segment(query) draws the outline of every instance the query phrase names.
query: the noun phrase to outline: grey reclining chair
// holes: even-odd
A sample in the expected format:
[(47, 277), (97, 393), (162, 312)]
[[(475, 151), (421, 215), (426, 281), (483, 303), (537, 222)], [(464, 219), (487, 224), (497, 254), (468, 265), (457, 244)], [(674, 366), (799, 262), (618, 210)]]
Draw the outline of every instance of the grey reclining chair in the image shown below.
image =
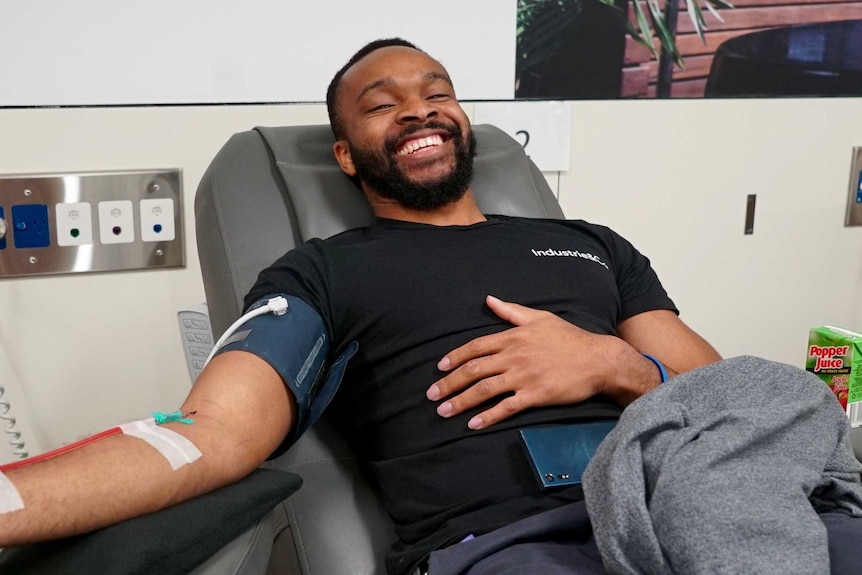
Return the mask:
[[(240, 314), (243, 298), (263, 268), (305, 239), (328, 236), (372, 222), (374, 217), (360, 190), (341, 172), (332, 154), (333, 137), (328, 126), (298, 126), (258, 129), (234, 135), (216, 156), (200, 183), (195, 200), (198, 251), (213, 331), (218, 337)], [(262, 529), (273, 537), (268, 574), (339, 575), (385, 574), (383, 555), (395, 539), (391, 521), (363, 477), (350, 450), (324, 419), (319, 422), (280, 458), (266, 465), (295, 472), (304, 479), (303, 487), (275, 510), (274, 528), (270, 527), (271, 516), (223, 552), (254, 555), (252, 541), (269, 542)], [(485, 125), (473, 127), (478, 141), (473, 190), (482, 212), (521, 216), (563, 218), (563, 214), (543, 175), (525, 154), (519, 143), (497, 128)], [(225, 573), (216, 566), (206, 566), (194, 573)], [(232, 560), (231, 566), (244, 563), (241, 558)]]

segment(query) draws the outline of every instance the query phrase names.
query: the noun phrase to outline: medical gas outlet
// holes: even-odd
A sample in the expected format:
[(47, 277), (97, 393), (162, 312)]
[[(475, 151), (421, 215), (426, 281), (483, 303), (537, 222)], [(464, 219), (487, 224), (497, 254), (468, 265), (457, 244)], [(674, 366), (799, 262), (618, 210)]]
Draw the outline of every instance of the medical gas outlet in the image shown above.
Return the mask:
[(0, 278), (17, 276), (184, 266), (183, 223), (181, 170), (173, 169), (117, 172), (22, 176), (0, 176)]
[(100, 241), (104, 244), (132, 243), (135, 239), (132, 201), (127, 200), (100, 202), (98, 206), (99, 224), (99, 233)]
[(75, 203), (64, 203), (55, 205), (55, 212), (58, 232), (57, 237), (59, 246), (76, 246), (93, 244), (92, 207), (89, 202), (77, 202)]
[(166, 241), (173, 240), (175, 236), (174, 223), (174, 213), (173, 200), (165, 198), (163, 199), (148, 199), (140, 201), (141, 239), (146, 242)]

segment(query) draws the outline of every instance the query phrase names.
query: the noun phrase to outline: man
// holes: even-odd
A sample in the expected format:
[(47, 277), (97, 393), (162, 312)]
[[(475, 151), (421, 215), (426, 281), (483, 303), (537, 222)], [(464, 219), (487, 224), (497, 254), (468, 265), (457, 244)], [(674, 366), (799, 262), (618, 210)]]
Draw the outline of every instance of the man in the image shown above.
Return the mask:
[[(349, 363), (345, 381), (331, 408), (331, 418), (370, 466), (402, 541), (391, 557), (392, 571), (402, 571), (432, 548), (509, 522), (528, 513), (561, 505), (562, 498), (580, 499), (580, 491), (543, 497), (524, 459), (511, 463), (511, 451), (520, 449), (516, 429), (524, 424), (614, 418), (623, 406), (660, 381), (659, 370), (640, 353), (653, 354), (672, 371), (684, 371), (719, 358), (713, 349), (681, 322), (645, 259), (611, 231), (594, 226), (485, 217), (478, 209), (469, 190), (472, 131), (443, 66), (409, 45), (370, 44), (335, 77), (328, 94), (337, 159), (347, 175), (357, 178), (379, 221), (377, 226), (306, 244), (265, 271), (246, 299), (247, 304), (281, 291), (296, 295), (316, 309), (325, 320), (337, 354), (352, 341), (359, 341), (359, 352)], [(540, 260), (530, 250), (559, 244), (596, 258), (564, 261)], [(544, 301), (545, 312), (487, 299), (489, 294), (531, 305)], [(493, 336), (513, 323), (529, 323), (521, 330)], [(515, 413), (491, 434), (476, 434)], [(472, 462), (471, 482), (463, 473), (463, 460)], [(452, 373), (438, 382), (437, 366)], [(574, 327), (575, 320), (596, 333)], [(538, 369), (546, 372), (536, 386)]]
[[(327, 94), (337, 159), (346, 175), (356, 178), (379, 219), (377, 225), (301, 246), (263, 272), (246, 303), (283, 292), (299, 298), (321, 316), (335, 356), (356, 340), (360, 347), (330, 408), (332, 418), (366, 460), (400, 535), (387, 564), (392, 573), (408, 573), (432, 551), (473, 535), (479, 536), (569, 505), (582, 506), (579, 487), (547, 494), (536, 484), (516, 437), (518, 428), (543, 423), (570, 423), (618, 417), (623, 407), (661, 383), (662, 377), (653, 356), (671, 376), (720, 359), (716, 351), (681, 322), (645, 258), (609, 229), (578, 222), (535, 221), (485, 216), (476, 206), (469, 187), (473, 144), (469, 121), (457, 101), (448, 74), (439, 63), (403, 40), (374, 42), (359, 52), (336, 76)], [(176, 503), (240, 479), (281, 449), (302, 414), (279, 372), (253, 352), (227, 351), (212, 359), (181, 408), (183, 413), (196, 412), (194, 425), (169, 423), (164, 426), (190, 439), (203, 456), (174, 471), (150, 445), (125, 435), (111, 436), (63, 457), (8, 472), (26, 507), (0, 516), (0, 546), (84, 532)], [(549, 242), (571, 244), (586, 256), (539, 263), (528, 247), (547, 247)], [(593, 543), (587, 540), (581, 553), (584, 569), (601, 569)]]

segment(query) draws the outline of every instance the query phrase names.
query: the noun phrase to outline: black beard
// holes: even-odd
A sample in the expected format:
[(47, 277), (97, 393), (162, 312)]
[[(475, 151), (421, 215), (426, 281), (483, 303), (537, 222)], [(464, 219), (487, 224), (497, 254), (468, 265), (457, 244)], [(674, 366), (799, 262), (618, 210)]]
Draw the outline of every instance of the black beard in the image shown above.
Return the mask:
[[(383, 154), (370, 150), (360, 149), (348, 144), (358, 179), (364, 182), (382, 197), (393, 200), (406, 208), (424, 211), (430, 211), (454, 202), (462, 198), (469, 187), (473, 173), (473, 160), (476, 148), (476, 140), (471, 130), (465, 143), (461, 128), (431, 121), (422, 125), (412, 125), (396, 136), (385, 140)], [(456, 149), (455, 168), (446, 176), (436, 181), (425, 183), (417, 183), (410, 181), (397, 163), (395, 149), (398, 143), (411, 134), (424, 129), (444, 130), (452, 140)]]

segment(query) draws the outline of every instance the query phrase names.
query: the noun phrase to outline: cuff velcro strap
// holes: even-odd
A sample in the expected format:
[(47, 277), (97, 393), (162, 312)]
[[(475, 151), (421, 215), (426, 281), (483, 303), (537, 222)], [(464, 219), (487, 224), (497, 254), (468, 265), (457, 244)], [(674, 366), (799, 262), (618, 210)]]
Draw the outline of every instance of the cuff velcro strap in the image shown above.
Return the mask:
[[(235, 350), (242, 350), (256, 355), (270, 364), (282, 378), (296, 400), (297, 406), (297, 420), (282, 449), (294, 441), (318, 419), (338, 389), (347, 361), (355, 352), (358, 346), (354, 341), (327, 367), (327, 359), (330, 350), (328, 333), (321, 317), (314, 308), (295, 296), (281, 294), (288, 302), (287, 310), (283, 315), (265, 314), (250, 318), (229, 337), (217, 353)], [(250, 311), (265, 304), (271, 298), (265, 298), (250, 306)]]

